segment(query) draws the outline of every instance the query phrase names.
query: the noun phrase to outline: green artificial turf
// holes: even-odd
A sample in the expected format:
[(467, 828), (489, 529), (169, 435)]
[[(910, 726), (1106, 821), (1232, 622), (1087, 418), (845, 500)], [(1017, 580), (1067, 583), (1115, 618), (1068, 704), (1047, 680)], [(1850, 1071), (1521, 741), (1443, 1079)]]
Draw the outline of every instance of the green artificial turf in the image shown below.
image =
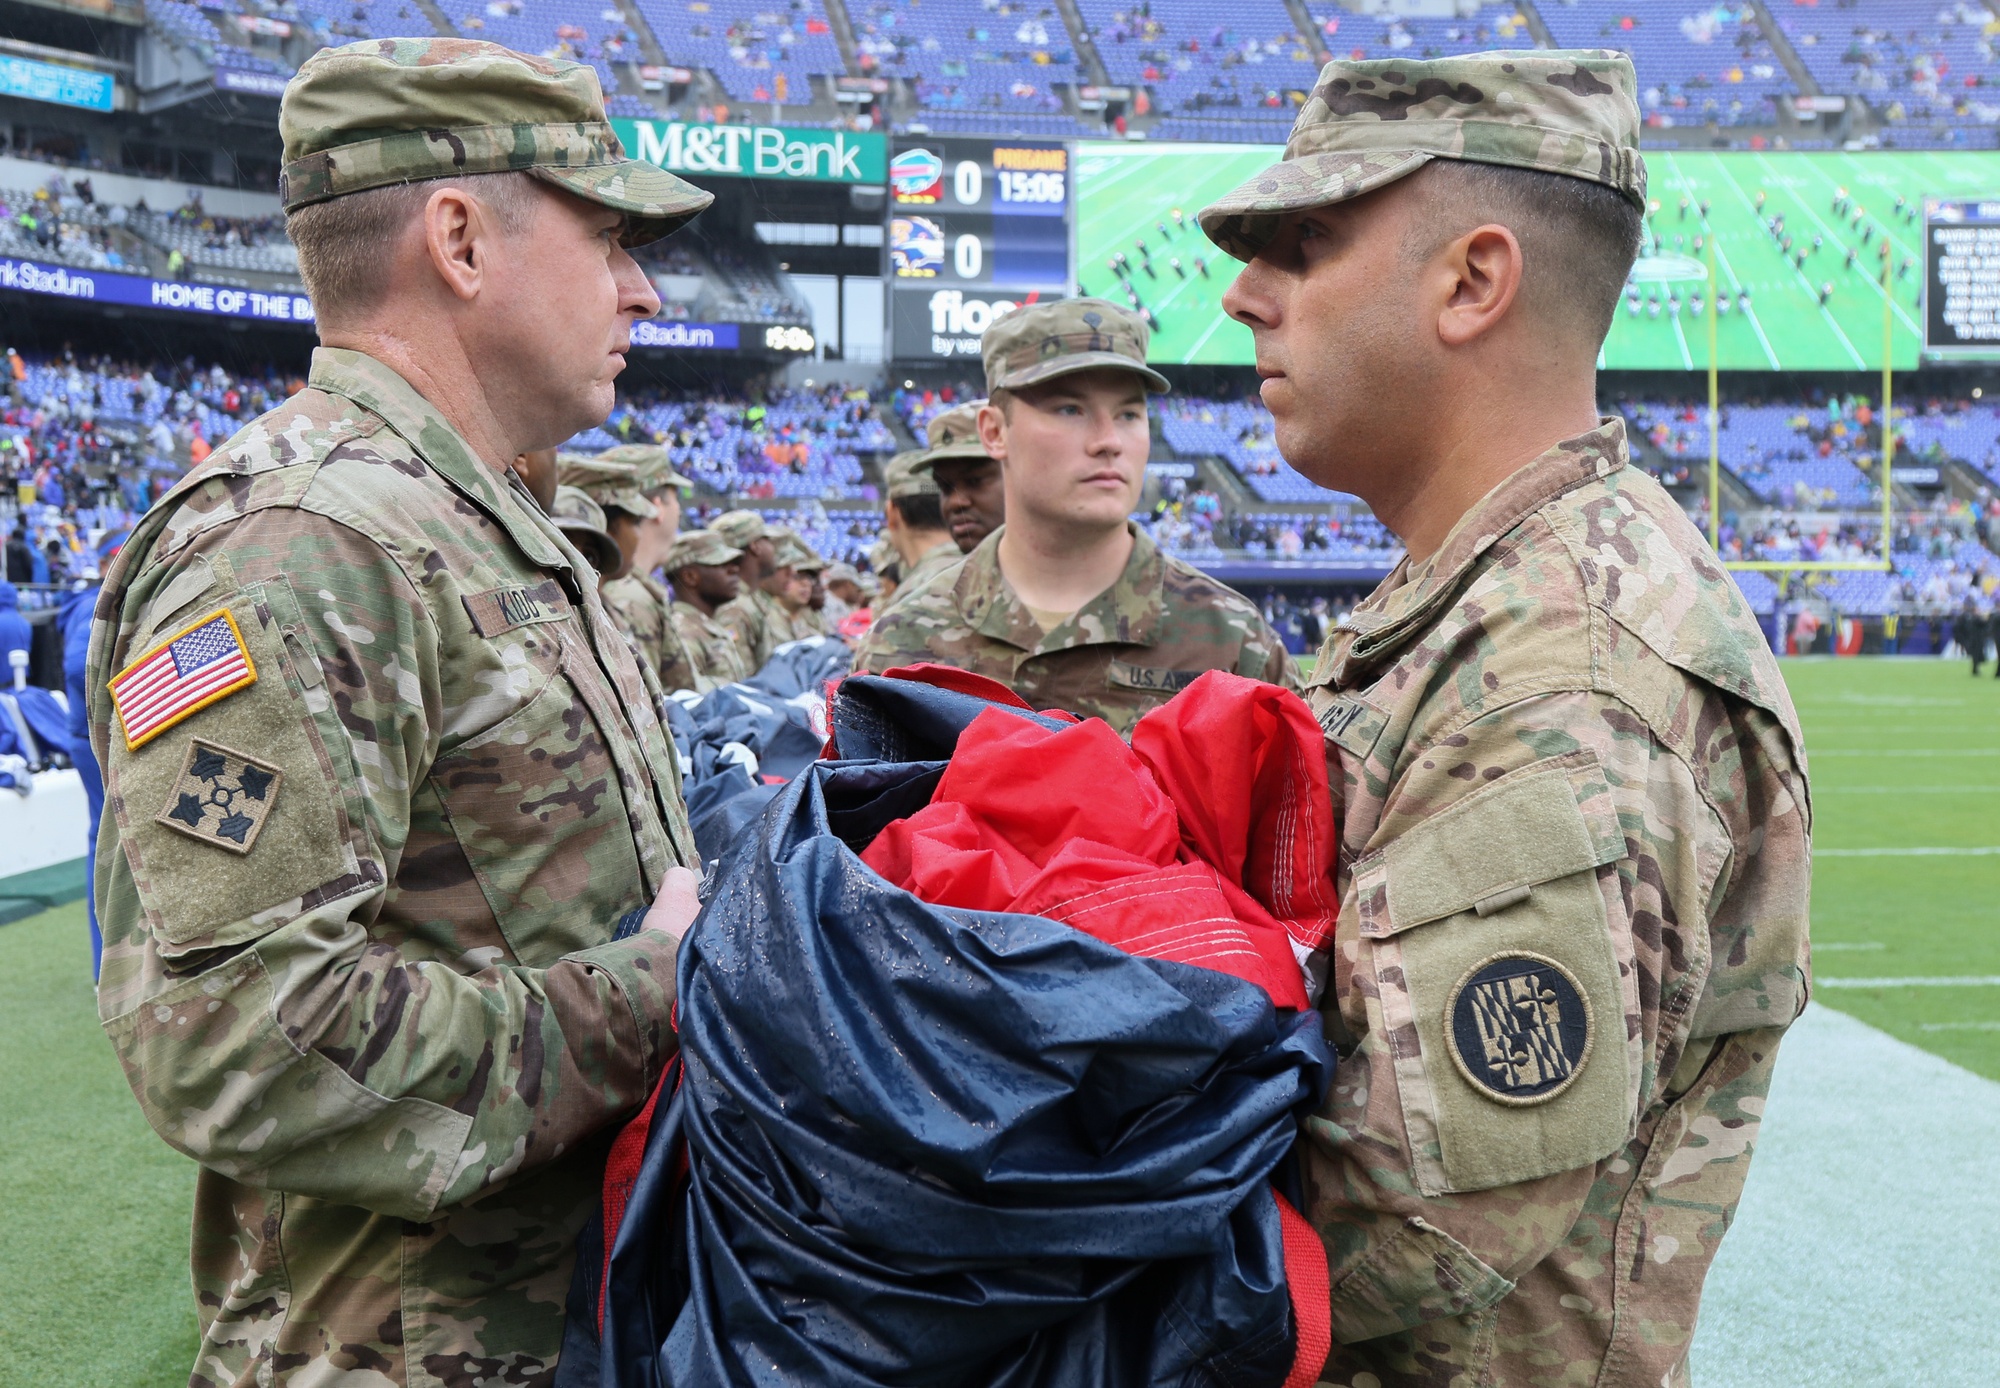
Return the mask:
[[(193, 1169), (147, 1129), (94, 1019), (82, 905), (76, 902), (0, 929), (0, 1185), (6, 1192), (6, 1240), (0, 1240), (0, 1384), (157, 1388), (184, 1383), (196, 1343), (185, 1264)], [(1816, 811), (1814, 929), (1818, 1000), (1991, 1079), (2000, 1079), (2000, 985), (1826, 987), (1837, 979), (1950, 978), (2000, 979), (2000, 855), (1846, 857), (1826, 850), (2000, 847), (2000, 680), (1971, 680), (1962, 661), (1856, 659), (1787, 661), (1784, 669), (1807, 730)]]
[(165, 1388), (186, 1384), (197, 1343), (187, 1264), (194, 1166), (165, 1145), (147, 1126), (96, 1020), (84, 907), (78, 901), (0, 928), (0, 1189), (5, 1192), (5, 1238), (0, 1240), (0, 1385), (78, 1388)]
[(1955, 986), (1819, 987), (1817, 1000), (1985, 1076), (2000, 1077), (2000, 855), (1843, 856), (1846, 849), (2000, 848), (2000, 680), (1969, 678), (1967, 662), (1919, 659), (1785, 661), (1785, 674), (1805, 725), (1816, 814), (1813, 925), (1815, 975), (1821, 980), (1910, 978), (1987, 980)]
[[(1886, 235), (1898, 264), (1915, 257), (1916, 266), (1892, 282), (1893, 366), (1902, 371), (1918, 365), (1923, 224), (1896, 211), (1896, 199), (1917, 208), (1926, 196), (1982, 196), (2000, 192), (1993, 155), (1967, 152), (1654, 152), (1648, 154), (1651, 238), (1633, 277), (1642, 294), (1637, 314), (1620, 305), (1601, 359), (1606, 369), (1707, 370), (1707, 316), (1693, 312), (1689, 294), (1705, 280), (1709, 243), (1717, 250), (1717, 276), (1733, 308), (1717, 318), (1717, 363), (1723, 370), (1880, 370), (1884, 354), (1879, 249)], [(1125, 302), (1129, 284), (1159, 322), (1148, 352), (1154, 362), (1248, 365), (1252, 359), (1251, 334), (1224, 316), (1220, 300), (1240, 267), (1206, 240), (1192, 220), (1198, 211), (1276, 161), (1277, 146), (1087, 143), (1077, 147), (1075, 273), (1081, 291)], [(1780, 215), (1804, 266), (1788, 259), (1765, 224)], [(1130, 275), (1122, 281), (1109, 266), (1114, 255), (1125, 254)], [(1842, 188), (1854, 199), (1844, 214), (1833, 206)], [(1745, 288), (1752, 294), (1747, 313), (1735, 306)]]

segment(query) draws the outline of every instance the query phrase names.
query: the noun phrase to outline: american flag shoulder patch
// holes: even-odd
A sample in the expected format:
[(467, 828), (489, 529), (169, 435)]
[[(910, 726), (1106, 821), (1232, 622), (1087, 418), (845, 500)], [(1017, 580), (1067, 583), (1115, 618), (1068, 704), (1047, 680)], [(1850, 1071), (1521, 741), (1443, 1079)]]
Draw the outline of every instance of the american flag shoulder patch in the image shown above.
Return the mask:
[(128, 751), (133, 751), (195, 713), (255, 683), (258, 675), (233, 616), (226, 607), (203, 617), (145, 653), (112, 678), (109, 688)]

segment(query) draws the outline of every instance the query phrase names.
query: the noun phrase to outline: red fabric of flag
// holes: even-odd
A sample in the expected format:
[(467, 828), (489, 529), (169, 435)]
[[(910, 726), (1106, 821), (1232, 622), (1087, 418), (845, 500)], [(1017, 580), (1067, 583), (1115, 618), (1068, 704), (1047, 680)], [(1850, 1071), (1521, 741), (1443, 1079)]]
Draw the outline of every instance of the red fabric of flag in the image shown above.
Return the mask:
[(1059, 920), (1129, 952), (1217, 969), (1258, 984), (1283, 1008), (1308, 1006), (1301, 959), (1330, 942), (1337, 906), (1332, 874), (1337, 843), (1319, 726), (1301, 700), (1283, 688), (1211, 671), (1140, 721), (1129, 746), (1099, 719), (1054, 731), (995, 710), (983, 713), (964, 732), (930, 806), (885, 828), (862, 857), (880, 875), (933, 904), (1040, 915)]

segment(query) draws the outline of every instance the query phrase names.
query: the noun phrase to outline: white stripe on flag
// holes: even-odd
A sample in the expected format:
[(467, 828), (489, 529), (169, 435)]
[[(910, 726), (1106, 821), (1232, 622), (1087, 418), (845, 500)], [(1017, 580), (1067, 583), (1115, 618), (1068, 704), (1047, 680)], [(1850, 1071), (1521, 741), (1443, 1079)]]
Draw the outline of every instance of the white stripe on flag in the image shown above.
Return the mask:
[(128, 707), (127, 718), (147, 719), (162, 707), (169, 708), (183, 704), (191, 697), (228, 682), (244, 673), (245, 667), (240, 658), (232, 658), (209, 667), (191, 677)]

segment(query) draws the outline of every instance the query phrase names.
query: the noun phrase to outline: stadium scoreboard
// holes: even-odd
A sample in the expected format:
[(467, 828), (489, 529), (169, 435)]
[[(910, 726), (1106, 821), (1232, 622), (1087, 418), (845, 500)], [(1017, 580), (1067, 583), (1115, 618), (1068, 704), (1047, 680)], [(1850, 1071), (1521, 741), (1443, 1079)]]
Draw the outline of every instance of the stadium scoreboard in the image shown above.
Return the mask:
[(1071, 291), (1070, 250), (1073, 159), (1067, 145), (1050, 142), (957, 138), (901, 141), (890, 159), (884, 275), (889, 287), (890, 357), (902, 361), (980, 360), (980, 337), (993, 320), (1023, 304), (1063, 297)]
[(1932, 354), (1958, 356), (2000, 356), (2000, 195), (1975, 199), (1925, 199), (1923, 324), (1925, 351)]

